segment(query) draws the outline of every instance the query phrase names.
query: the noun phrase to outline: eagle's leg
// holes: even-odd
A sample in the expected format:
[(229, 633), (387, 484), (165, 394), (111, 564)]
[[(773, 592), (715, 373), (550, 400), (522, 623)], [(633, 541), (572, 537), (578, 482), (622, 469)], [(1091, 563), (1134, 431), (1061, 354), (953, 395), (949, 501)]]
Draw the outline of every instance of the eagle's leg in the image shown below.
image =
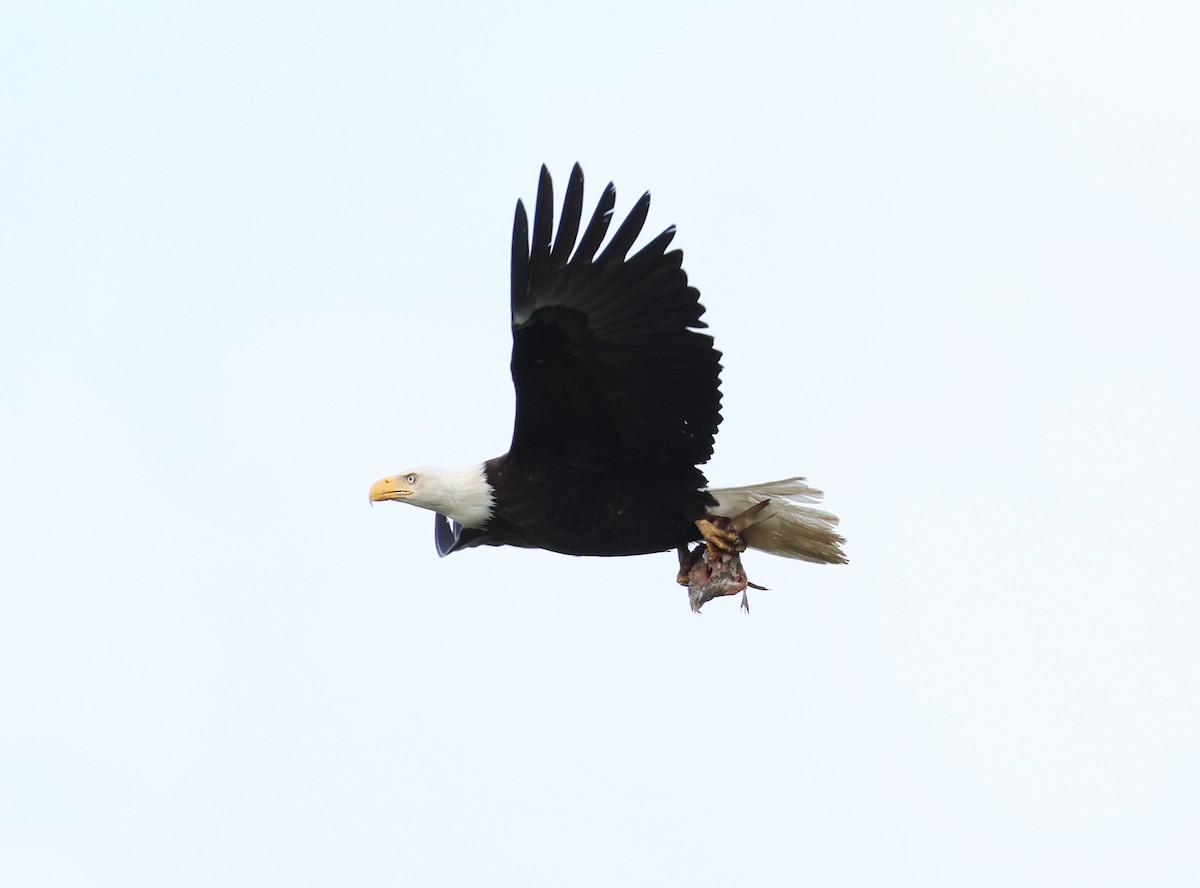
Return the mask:
[(679, 571), (677, 575), (677, 584), (685, 586), (689, 585), (689, 581), (688, 576), (694, 561), (692, 554), (686, 546), (679, 546), (677, 551), (679, 562)]
[(703, 563), (707, 549), (706, 544), (700, 544), (691, 550), (686, 546), (677, 547), (677, 551), (680, 567), (677, 577), (677, 584), (690, 587), (694, 579), (693, 575), (697, 566)]

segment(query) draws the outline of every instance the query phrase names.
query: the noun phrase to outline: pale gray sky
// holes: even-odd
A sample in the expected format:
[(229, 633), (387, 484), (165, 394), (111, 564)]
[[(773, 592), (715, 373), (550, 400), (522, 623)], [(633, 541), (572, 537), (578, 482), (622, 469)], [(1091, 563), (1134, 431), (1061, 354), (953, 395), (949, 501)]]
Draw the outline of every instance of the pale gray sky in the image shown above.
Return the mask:
[[(0, 13), (0, 805), (0, 884), (44, 888), (329, 885), (931, 886), (1193, 885), (1199, 881), (1200, 709), (1197, 705), (1200, 260), (1200, 16), (1192, 3), (539, 4), (237, 4), (30, 4)], [(765, 585), (747, 619), (730, 598), (691, 615), (671, 556), (583, 560), (537, 552), (481, 549), (438, 560), (428, 513), (365, 501), (374, 479), (422, 462), (459, 466), (504, 452), (511, 432), (507, 268), (513, 202), (534, 197), (539, 164), (548, 162), (560, 188), (575, 159), (587, 172), (589, 204), (613, 178), (622, 213), (644, 189), (654, 192), (648, 232), (673, 224), (725, 360), (725, 419), (708, 476), (720, 486), (806, 474), (843, 519), (851, 565), (829, 569), (750, 554), (750, 577)]]

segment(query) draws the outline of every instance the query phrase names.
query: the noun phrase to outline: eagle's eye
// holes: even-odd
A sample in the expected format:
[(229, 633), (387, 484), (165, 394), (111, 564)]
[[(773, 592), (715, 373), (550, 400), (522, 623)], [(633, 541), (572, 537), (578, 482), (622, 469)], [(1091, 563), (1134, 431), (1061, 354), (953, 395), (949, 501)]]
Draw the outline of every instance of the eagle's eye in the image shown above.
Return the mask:
[(409, 474), (406, 479), (408, 484), (412, 485), (415, 484), (417, 475), (413, 474)]

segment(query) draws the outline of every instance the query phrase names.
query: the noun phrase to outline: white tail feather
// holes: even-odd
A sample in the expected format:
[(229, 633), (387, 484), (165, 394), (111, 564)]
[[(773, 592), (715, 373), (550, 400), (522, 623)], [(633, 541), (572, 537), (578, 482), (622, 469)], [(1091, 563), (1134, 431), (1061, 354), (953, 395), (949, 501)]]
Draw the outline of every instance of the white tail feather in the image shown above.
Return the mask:
[(736, 517), (758, 503), (768, 499), (771, 504), (764, 512), (764, 516), (741, 534), (749, 547), (774, 554), (816, 563), (846, 563), (847, 559), (841, 548), (844, 539), (836, 533), (838, 518), (831, 513), (799, 504), (819, 502), (823, 493), (807, 485), (804, 478), (796, 477), (778, 481), (736, 488), (708, 489), (717, 502), (712, 514), (728, 518)]

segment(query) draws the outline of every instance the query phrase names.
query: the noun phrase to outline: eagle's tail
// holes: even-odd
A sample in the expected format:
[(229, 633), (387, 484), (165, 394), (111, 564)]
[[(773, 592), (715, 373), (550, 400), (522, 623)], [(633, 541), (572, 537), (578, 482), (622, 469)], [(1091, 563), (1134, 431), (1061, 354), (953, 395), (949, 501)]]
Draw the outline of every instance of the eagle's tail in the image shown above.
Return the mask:
[(761, 518), (741, 533), (748, 547), (778, 555), (816, 563), (840, 564), (848, 561), (841, 547), (845, 540), (835, 531), (839, 519), (831, 513), (800, 504), (818, 502), (823, 494), (805, 483), (805, 478), (795, 477), (778, 481), (735, 488), (708, 489), (718, 503), (711, 513), (732, 519), (764, 500), (770, 501)]

